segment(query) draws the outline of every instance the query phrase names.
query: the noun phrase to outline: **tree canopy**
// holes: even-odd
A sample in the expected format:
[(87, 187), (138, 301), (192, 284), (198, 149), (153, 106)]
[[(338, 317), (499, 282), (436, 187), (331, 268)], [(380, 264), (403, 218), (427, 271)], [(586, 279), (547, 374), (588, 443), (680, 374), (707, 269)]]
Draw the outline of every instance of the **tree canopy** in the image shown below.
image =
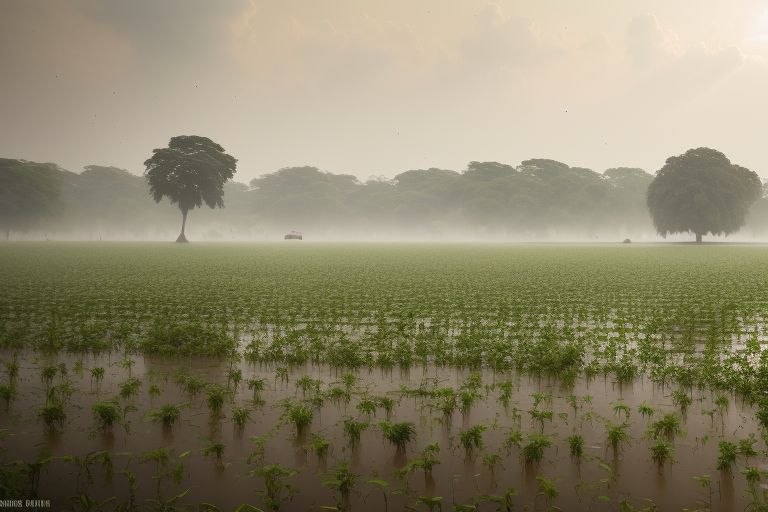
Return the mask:
[(669, 157), (648, 188), (647, 203), (656, 231), (664, 237), (671, 233), (694, 233), (697, 242), (701, 242), (704, 234), (727, 235), (738, 231), (744, 224), (751, 205), (761, 197), (762, 185), (757, 174), (743, 167), (734, 164), (722, 153), (716, 150), (702, 147), (688, 150), (684, 155)]
[(145, 175), (153, 198), (157, 203), (167, 196), (172, 204), (177, 204), (182, 213), (182, 227), (177, 242), (186, 242), (185, 229), (188, 211), (201, 207), (204, 202), (210, 208), (223, 207), (224, 184), (235, 175), (237, 159), (225, 153), (223, 147), (208, 138), (199, 136), (176, 136), (171, 139), (167, 148), (155, 149), (151, 158), (145, 161)]
[(51, 217), (60, 210), (60, 185), (59, 181), (60, 169), (55, 164), (30, 162), (22, 160), (6, 159), (0, 159), (0, 225), (8, 239), (12, 231), (25, 231), (34, 227), (42, 221)]

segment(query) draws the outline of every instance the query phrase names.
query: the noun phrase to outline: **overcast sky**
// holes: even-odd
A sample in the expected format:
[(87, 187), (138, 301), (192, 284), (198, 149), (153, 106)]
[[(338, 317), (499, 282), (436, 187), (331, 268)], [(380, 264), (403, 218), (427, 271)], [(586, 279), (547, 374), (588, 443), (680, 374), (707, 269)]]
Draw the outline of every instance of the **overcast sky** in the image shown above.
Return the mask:
[(731, 160), (768, 177), (768, 0), (543, 0), (486, 2), (465, 0), (0, 0), (0, 156), (53, 162), (76, 171), (89, 164), (114, 165), (140, 174), (153, 148), (165, 146), (174, 134), (208, 135), (239, 160), (236, 179), (243, 182), (285, 166), (309, 165), (366, 178), (372, 175), (392, 176), (407, 169), (437, 167), (461, 170), (472, 160), (493, 160), (514, 164), (531, 157), (551, 158), (600, 171), (613, 166), (638, 166), (654, 173), (668, 157), (692, 147), (709, 146), (723, 151)]

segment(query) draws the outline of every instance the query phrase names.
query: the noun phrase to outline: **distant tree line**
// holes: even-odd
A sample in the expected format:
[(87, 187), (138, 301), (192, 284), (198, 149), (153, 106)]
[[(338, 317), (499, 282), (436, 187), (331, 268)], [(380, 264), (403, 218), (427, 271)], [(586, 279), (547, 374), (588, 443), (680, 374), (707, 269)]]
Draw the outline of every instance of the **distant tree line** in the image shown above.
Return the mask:
[[(731, 164), (721, 153), (701, 147), (698, 155), (747, 180), (734, 181), (711, 170), (709, 186), (687, 183), (685, 176), (673, 179), (675, 193), (651, 194), (648, 189), (656, 176), (636, 168), (611, 168), (602, 173), (546, 159), (529, 159), (515, 166), (494, 162), (470, 162), (463, 172), (432, 168), (405, 171), (390, 179), (374, 178), (363, 182), (351, 175), (330, 173), (311, 166), (284, 168), (251, 180), (248, 185), (231, 181), (235, 160), (210, 140), (172, 140), (168, 147), (155, 151), (144, 177), (113, 167), (88, 166), (79, 175), (51, 164), (0, 158), (0, 227), (7, 233), (29, 233), (65, 238), (167, 238), (180, 225), (179, 208), (185, 216), (191, 205), (223, 206), (221, 210), (198, 209), (193, 212), (195, 234), (198, 239), (275, 239), (288, 230), (302, 230), (309, 239), (357, 237), (435, 239), (463, 236), (488, 239), (538, 239), (559, 238), (611, 240), (677, 232), (730, 233), (738, 229), (752, 204), (747, 235), (768, 232), (768, 199), (761, 198), (760, 183), (755, 174)], [(735, 216), (728, 222), (695, 229), (668, 218), (682, 215), (675, 208), (682, 198), (693, 194), (701, 206), (714, 201), (704, 193), (725, 185), (739, 202), (720, 201), (722, 208), (714, 217), (724, 218), (726, 210)], [(196, 189), (179, 189), (180, 158), (201, 157), (194, 144), (212, 152), (205, 174), (190, 166), (185, 184), (197, 182)], [(675, 174), (668, 170), (681, 157), (672, 157), (658, 175)], [(683, 213), (696, 220), (702, 216), (691, 208)], [(175, 205), (152, 202), (168, 196)], [(656, 184), (657, 192), (670, 189)]]

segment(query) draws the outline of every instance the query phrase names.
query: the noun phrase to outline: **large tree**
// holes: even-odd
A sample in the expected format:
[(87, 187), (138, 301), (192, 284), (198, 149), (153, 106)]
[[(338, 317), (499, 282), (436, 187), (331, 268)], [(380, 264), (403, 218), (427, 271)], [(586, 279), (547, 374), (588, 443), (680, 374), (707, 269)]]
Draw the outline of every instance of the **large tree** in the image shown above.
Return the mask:
[(705, 234), (727, 235), (738, 231), (743, 225), (750, 206), (761, 196), (761, 182), (757, 174), (743, 167), (731, 163), (723, 153), (709, 148), (689, 149), (684, 155), (669, 157), (648, 188), (647, 203), (657, 232), (664, 237), (671, 233), (693, 233), (700, 244)]
[(0, 226), (5, 232), (5, 238), (9, 239), (11, 231), (26, 231), (34, 227), (43, 220), (51, 217), (61, 210), (60, 196), (59, 169), (55, 164), (30, 162), (22, 160), (1, 158), (0, 163)]
[(220, 145), (205, 137), (197, 136), (176, 136), (171, 139), (167, 148), (155, 149), (151, 158), (145, 161), (146, 170), (145, 175), (150, 188), (150, 193), (156, 202), (160, 202), (163, 197), (168, 197), (172, 204), (177, 204), (182, 213), (182, 222), (181, 233), (175, 242), (186, 243), (185, 229), (188, 212), (204, 203), (210, 208), (223, 207), (224, 184), (233, 177), (236, 171), (236, 159), (226, 153)]

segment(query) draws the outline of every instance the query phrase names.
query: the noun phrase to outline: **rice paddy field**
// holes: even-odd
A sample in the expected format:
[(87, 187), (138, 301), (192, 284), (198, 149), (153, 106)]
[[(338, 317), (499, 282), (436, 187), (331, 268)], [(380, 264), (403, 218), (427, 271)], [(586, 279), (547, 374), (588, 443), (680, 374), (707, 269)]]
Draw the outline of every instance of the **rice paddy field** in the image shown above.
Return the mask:
[(740, 245), (656, 245), (248, 244), (72, 243), (0, 243), (0, 500), (36, 499), (53, 510), (188, 511), (362, 510), (373, 511), (642, 510), (767, 510), (768, 340), (768, 247)]

